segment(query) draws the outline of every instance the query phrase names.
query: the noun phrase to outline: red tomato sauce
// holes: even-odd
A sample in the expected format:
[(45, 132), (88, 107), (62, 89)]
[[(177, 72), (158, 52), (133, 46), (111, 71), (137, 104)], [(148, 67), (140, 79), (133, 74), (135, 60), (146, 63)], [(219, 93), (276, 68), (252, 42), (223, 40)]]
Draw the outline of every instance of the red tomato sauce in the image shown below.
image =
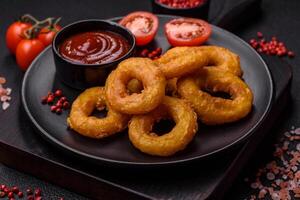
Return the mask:
[(65, 58), (74, 62), (85, 64), (101, 64), (110, 62), (116, 60), (124, 55), (129, 51), (130, 47), (129, 43), (124, 37), (119, 34), (113, 32), (107, 31), (93, 31), (89, 32), (85, 32), (76, 34), (71, 36), (64, 41), (59, 47), (59, 51), (61, 55)]

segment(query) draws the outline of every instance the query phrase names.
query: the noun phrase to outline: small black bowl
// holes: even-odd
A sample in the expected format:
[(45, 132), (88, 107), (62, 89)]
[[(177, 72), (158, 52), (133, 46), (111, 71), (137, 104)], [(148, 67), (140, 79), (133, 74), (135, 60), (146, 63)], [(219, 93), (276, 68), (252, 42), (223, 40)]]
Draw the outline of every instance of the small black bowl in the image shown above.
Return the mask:
[[(52, 44), (52, 48), (53, 52), (56, 69), (56, 73), (59, 79), (64, 83), (73, 88), (80, 89), (84, 89), (93, 86), (98, 86), (104, 85), (107, 77), (110, 72), (123, 60), (133, 55), (135, 47), (135, 38), (131, 32), (125, 28), (113, 22), (104, 20), (91, 19), (89, 20), (84, 20), (76, 22), (66, 26), (56, 34)], [(96, 31), (101, 30), (109, 31), (117, 33), (121, 35), (128, 40), (129, 44), (131, 47), (127, 53), (121, 57), (113, 61), (107, 63), (99, 64), (84, 64), (75, 62), (63, 57), (59, 51), (59, 45), (66, 39), (72, 35), (83, 32), (92, 31)]]
[(206, 0), (201, 4), (195, 7), (189, 8), (177, 8), (171, 7), (161, 3), (157, 0), (152, 0), (152, 12), (158, 14), (162, 14), (175, 15), (187, 17), (200, 18), (206, 20), (207, 20), (208, 17), (209, 7), (210, 0)]

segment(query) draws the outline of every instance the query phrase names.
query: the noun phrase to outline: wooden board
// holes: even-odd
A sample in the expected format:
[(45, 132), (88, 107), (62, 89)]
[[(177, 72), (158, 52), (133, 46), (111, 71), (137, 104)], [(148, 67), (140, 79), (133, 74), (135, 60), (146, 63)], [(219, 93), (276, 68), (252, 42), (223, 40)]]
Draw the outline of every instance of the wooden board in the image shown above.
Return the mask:
[[(275, 108), (284, 108), (283, 104), (287, 103), (288, 92), (288, 88), (291, 77), (291, 71), (289, 67), (285, 65), (277, 58), (272, 58), (272, 60), (268, 60), (269, 66), (273, 76), (276, 90), (276, 103), (274, 107), (262, 127), (243, 145), (215, 157), (203, 160), (188, 167), (179, 166), (175, 168), (154, 171), (150, 169), (139, 170), (138, 168), (131, 170), (120, 170), (103, 166), (96, 166), (80, 159), (61, 152), (44, 141), (34, 130), (21, 107), (19, 93), (14, 90), (12, 107), (4, 115), (0, 115), (0, 122), (2, 125), (0, 128), (0, 161), (9, 166), (41, 178), (86, 196), (101, 199), (166, 199), (170, 198), (179, 199), (219, 199), (238, 174), (240, 170), (247, 162), (259, 143), (266, 135), (274, 122), (281, 111)], [(22, 75), (15, 82), (13, 88), (20, 88)], [(276, 104), (281, 104), (281, 106), (276, 106)]]

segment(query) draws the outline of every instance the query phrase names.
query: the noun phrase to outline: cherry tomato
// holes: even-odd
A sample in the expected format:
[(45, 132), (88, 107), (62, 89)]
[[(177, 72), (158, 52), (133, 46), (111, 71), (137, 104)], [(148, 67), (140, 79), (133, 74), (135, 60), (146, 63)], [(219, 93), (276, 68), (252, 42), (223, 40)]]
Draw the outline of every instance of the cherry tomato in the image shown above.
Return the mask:
[(36, 39), (24, 39), (18, 44), (16, 52), (16, 59), (19, 66), (23, 71), (25, 71), (34, 59), (45, 47), (45, 46), (40, 40)]
[(6, 37), (6, 44), (11, 53), (15, 54), (17, 46), (22, 39), (24, 39), (24, 35), (23, 33), (32, 26), (31, 24), (27, 23), (22, 23), (24, 22), (17, 21), (10, 25), (8, 29), (7, 28)]
[(165, 25), (165, 33), (169, 42), (172, 46), (195, 46), (200, 45), (208, 40), (212, 32), (210, 24), (209, 24), (205, 21), (199, 19), (189, 18), (180, 18), (172, 20)]
[(42, 29), (38, 35), (38, 39), (46, 46), (50, 45), (52, 42), (54, 38), (54, 37), (59, 30), (61, 30), (61, 26), (57, 25), (56, 25), (52, 28), (45, 27), (43, 28)]
[(157, 16), (148, 12), (138, 11), (129, 14), (122, 19), (122, 20), (118, 23), (127, 28), (132, 32), (136, 39), (136, 43), (138, 46), (142, 46), (147, 44), (151, 42), (154, 38), (157, 32), (159, 23)]

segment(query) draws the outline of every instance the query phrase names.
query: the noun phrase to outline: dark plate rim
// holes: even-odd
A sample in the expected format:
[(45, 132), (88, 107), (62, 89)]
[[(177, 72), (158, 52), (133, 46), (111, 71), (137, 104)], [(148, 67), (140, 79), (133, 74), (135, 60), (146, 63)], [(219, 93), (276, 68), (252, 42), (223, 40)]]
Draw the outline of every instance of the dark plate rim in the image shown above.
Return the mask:
[[(89, 158), (94, 160), (111, 164), (126, 166), (160, 166), (171, 165), (193, 161), (205, 158), (223, 151), (239, 144), (245, 140), (255, 132), (261, 125), (265, 120), (271, 109), (272, 105), (274, 101), (274, 88), (272, 76), (270, 72), (268, 67), (260, 55), (247, 43), (236, 35), (216, 26), (212, 25), (214, 29), (216, 29), (221, 32), (225, 34), (230, 34), (234, 38), (243, 44), (250, 48), (251, 51), (258, 57), (265, 67), (269, 82), (270, 82), (270, 92), (268, 101), (267, 108), (262, 115), (256, 124), (248, 131), (243, 136), (231, 143), (221, 148), (215, 150), (209, 153), (197, 156), (191, 158), (181, 159), (173, 161), (153, 162), (135, 162), (115, 160), (106, 158), (97, 157), (77, 150), (73, 148), (66, 145), (55, 138), (40, 126), (31, 113), (29, 108), (27, 102), (25, 95), (26, 91), (26, 84), (29, 77), (31, 71), (40, 58), (45, 52), (50, 50), (51, 46), (48, 47), (41, 52), (33, 61), (28, 69), (25, 74), (22, 82), (21, 95), (21, 99), (23, 107), (29, 118), (35, 126), (45, 139), (53, 144), (63, 150), (68, 150), (68, 151), (85, 158)], [(174, 15), (156, 15), (159, 17), (179, 17)], [(122, 17), (114, 17), (106, 20), (116, 20)]]

